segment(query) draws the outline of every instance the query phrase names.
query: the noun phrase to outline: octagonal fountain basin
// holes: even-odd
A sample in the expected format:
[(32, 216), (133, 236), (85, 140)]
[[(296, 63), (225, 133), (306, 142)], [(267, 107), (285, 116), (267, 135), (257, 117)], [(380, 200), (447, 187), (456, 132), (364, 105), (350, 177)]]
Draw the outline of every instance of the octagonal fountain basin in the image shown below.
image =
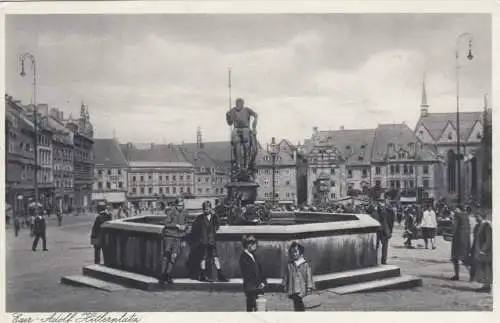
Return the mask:
[[(217, 250), (224, 272), (228, 278), (240, 278), (239, 258), (243, 250), (241, 242), (244, 235), (253, 235), (258, 241), (257, 253), (266, 276), (272, 278), (281, 278), (287, 259), (287, 249), (294, 240), (305, 246), (305, 256), (311, 263), (313, 276), (363, 268), (377, 265), (376, 234), (380, 224), (367, 214), (324, 213), (318, 212), (274, 212), (269, 224), (249, 226), (222, 226), (217, 233)], [(164, 216), (140, 216), (107, 222), (101, 227), (104, 234), (103, 244), (104, 264), (109, 267), (160, 278), (162, 271), (162, 258), (163, 242), (162, 233)], [(187, 276), (186, 263), (190, 247), (185, 247), (172, 274), (174, 278), (183, 278)]]

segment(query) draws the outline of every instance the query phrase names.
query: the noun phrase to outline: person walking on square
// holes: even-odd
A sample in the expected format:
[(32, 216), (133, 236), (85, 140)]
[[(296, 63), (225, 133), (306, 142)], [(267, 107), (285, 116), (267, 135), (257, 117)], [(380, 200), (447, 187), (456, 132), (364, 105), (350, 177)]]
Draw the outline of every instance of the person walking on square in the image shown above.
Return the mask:
[(293, 242), (289, 248), (288, 253), (290, 259), (286, 267), (283, 281), (284, 291), (293, 302), (294, 311), (305, 311), (303, 299), (305, 296), (311, 294), (314, 288), (314, 284), (312, 276), (311, 266), (304, 256), (304, 247), (296, 242)]
[(39, 239), (41, 238), (42, 239), (43, 251), (48, 251), (46, 244), (46, 219), (42, 216), (41, 211), (42, 210), (38, 210), (35, 218), (33, 224), (33, 234), (34, 238), (32, 246), (32, 251), (35, 252), (37, 248)]
[(468, 256), (470, 248), (470, 226), (469, 215), (467, 214), (458, 206), (454, 213), (453, 222), (453, 226), (452, 230), (453, 234), (451, 250), (451, 261), (453, 265), (454, 269), (454, 276), (449, 279), (451, 280), (459, 280), (460, 266), (460, 262), (467, 264), (469, 260)]
[(253, 312), (257, 310), (257, 301), (258, 295), (264, 294), (264, 289), (267, 284), (267, 282), (260, 263), (256, 255), (257, 247), (257, 240), (252, 236), (244, 236), (242, 243), (244, 250), (241, 255), (239, 260), (239, 264), (243, 280), (243, 288), (246, 298), (246, 304), (247, 312)]
[[(480, 219), (475, 228), (474, 240), (471, 254), (472, 258), (471, 269), (471, 278), (475, 281), (483, 284), (483, 286), (477, 290), (483, 292), (491, 292), (491, 286), (493, 278), (492, 261), (492, 240), (493, 242), (491, 219), (488, 219), (486, 215), (479, 215)], [(491, 216), (491, 213), (487, 214)]]
[(184, 198), (178, 197), (175, 202), (175, 206), (166, 213), (163, 232), (164, 245), (163, 256), (163, 273), (159, 280), (160, 286), (165, 286), (165, 281), (169, 284), (173, 283), (171, 273), (176, 263), (178, 256), (181, 254), (182, 248), (186, 246), (185, 237), (186, 239), (187, 223), (187, 212), (184, 208)]
[(95, 220), (92, 228), (91, 235), (91, 243), (94, 249), (94, 264), (100, 264), (102, 245), (102, 239), (101, 228), (102, 224), (108, 221), (111, 221), (112, 219), (110, 212), (108, 210), (105, 202), (100, 202), (97, 206), (98, 215)]
[(193, 224), (191, 232), (191, 241), (193, 246), (198, 246), (201, 257), (200, 267), (201, 271), (199, 281), (212, 281), (212, 278), (207, 275), (212, 270), (207, 270), (207, 262), (212, 259), (217, 270), (217, 280), (223, 282), (228, 282), (227, 278), (223, 274), (218, 256), (217, 257), (216, 238), (216, 231), (220, 228), (219, 217), (212, 211), (211, 202), (207, 200), (203, 202), (202, 207), (203, 213), (198, 216)]
[(437, 226), (437, 221), (436, 214), (432, 208), (431, 204), (428, 204), (423, 214), (420, 226), (422, 230), (422, 233), (425, 245), (425, 249), (428, 249), (428, 240), (432, 241), (431, 242), (432, 249), (436, 249), (435, 238)]

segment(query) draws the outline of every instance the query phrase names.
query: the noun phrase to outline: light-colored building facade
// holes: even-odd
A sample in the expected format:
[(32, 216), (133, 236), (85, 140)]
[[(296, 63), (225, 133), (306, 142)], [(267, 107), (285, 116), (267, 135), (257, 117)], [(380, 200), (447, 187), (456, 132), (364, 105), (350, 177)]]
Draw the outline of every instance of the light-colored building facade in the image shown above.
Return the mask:
[(138, 208), (159, 207), (159, 202), (171, 200), (180, 195), (191, 194), (194, 190), (194, 172), (195, 168), (193, 164), (186, 162), (161, 162), (139, 161), (129, 161), (128, 178), (128, 200)]
[(257, 155), (256, 162), (256, 181), (259, 185), (257, 192), (257, 199), (262, 201), (273, 200), (273, 168), (275, 172), (274, 180), (275, 190), (275, 201), (279, 204), (297, 204), (297, 178), (296, 157), (297, 153), (295, 147), (285, 140), (281, 140), (277, 145), (277, 152), (275, 157), (275, 161), (273, 166), (273, 156), (268, 150), (261, 147)]
[(115, 206), (123, 205), (127, 202), (128, 164), (121, 150), (118, 142), (114, 139), (94, 139), (94, 158), (95, 162), (93, 190), (92, 195), (92, 200), (95, 201), (105, 200)]

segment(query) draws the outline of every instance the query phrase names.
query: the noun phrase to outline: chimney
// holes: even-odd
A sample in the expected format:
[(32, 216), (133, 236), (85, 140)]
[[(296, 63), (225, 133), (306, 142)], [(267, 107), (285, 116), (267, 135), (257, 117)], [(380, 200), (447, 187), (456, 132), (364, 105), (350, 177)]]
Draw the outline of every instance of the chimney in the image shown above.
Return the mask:
[(344, 130), (345, 129), (343, 125), (341, 125), (340, 128), (340, 130)]
[(316, 126), (314, 127), (313, 128), (313, 135), (316, 135), (318, 131), (318, 127)]

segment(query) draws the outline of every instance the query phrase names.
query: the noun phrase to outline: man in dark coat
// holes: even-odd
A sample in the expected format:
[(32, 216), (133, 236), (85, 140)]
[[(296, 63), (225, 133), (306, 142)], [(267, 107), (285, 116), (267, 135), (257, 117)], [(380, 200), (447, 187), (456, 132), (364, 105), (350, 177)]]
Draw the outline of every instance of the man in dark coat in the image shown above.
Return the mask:
[(101, 225), (106, 222), (112, 220), (111, 213), (107, 210), (107, 206), (105, 202), (100, 202), (97, 206), (98, 215), (95, 220), (92, 228), (91, 235), (91, 243), (94, 248), (94, 264), (100, 264), (100, 258), (102, 247), (102, 242)]
[(198, 246), (201, 257), (200, 268), (201, 268), (200, 281), (212, 281), (212, 277), (208, 277), (207, 263), (212, 259), (217, 270), (217, 281), (228, 282), (222, 271), (219, 259), (217, 255), (216, 240), (216, 232), (220, 227), (218, 215), (213, 212), (210, 201), (205, 201), (202, 205), (203, 213), (198, 216), (193, 224), (191, 234), (191, 240), (192, 246)]
[(386, 264), (387, 260), (389, 241), (392, 236), (393, 227), (395, 218), (395, 216), (387, 200), (386, 202), (380, 202), (375, 208), (373, 217), (379, 221), (381, 225), (377, 234), (377, 249), (378, 251), (380, 244), (382, 247), (381, 264)]
[(263, 294), (267, 282), (260, 263), (256, 256), (257, 244), (257, 240), (252, 236), (244, 236), (242, 242), (244, 250), (240, 257), (239, 262), (241, 272), (243, 280), (243, 288), (246, 298), (246, 302), (247, 312), (253, 312), (257, 310), (256, 300), (259, 294)]
[(470, 239), (470, 227), (469, 214), (463, 212), (462, 208), (458, 206), (455, 211), (453, 219), (453, 236), (451, 250), (451, 261), (453, 265), (454, 269), (454, 275), (450, 280), (459, 280), (460, 262), (467, 265), (469, 261), (469, 253), (471, 244)]
[(32, 246), (32, 251), (36, 251), (39, 239), (41, 238), (42, 239), (43, 247), (43, 251), (48, 251), (47, 247), (46, 246), (46, 219), (42, 216), (41, 211), (42, 210), (38, 210), (34, 212), (38, 213), (37, 214), (34, 220), (33, 224), (33, 228), (32, 230), (34, 238)]
[(183, 248), (186, 244), (185, 242), (187, 227), (187, 222), (188, 212), (184, 208), (184, 198), (178, 197), (175, 202), (175, 206), (172, 208), (166, 211), (166, 216), (164, 224), (163, 235), (164, 242), (163, 259), (162, 268), (163, 266), (163, 273), (159, 280), (160, 285), (164, 286), (166, 281), (169, 285), (173, 283), (171, 273)]

